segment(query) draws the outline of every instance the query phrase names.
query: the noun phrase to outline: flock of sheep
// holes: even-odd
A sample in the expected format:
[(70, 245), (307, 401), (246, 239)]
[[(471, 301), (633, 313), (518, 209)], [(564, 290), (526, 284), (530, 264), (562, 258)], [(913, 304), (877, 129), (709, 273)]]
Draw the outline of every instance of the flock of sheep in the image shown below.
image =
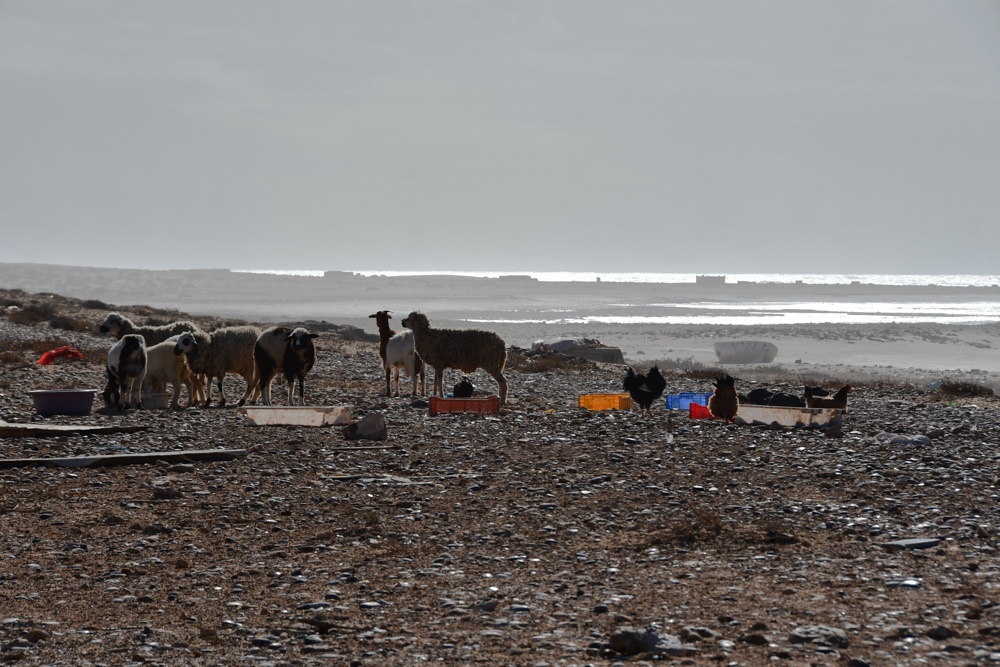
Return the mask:
[[(108, 383), (103, 393), (105, 408), (142, 408), (142, 393), (165, 391), (167, 383), (173, 387), (170, 407), (176, 409), (182, 385), (188, 388), (189, 405), (211, 405), (213, 379), (217, 382), (221, 407), (227, 404), (222, 382), (226, 374), (241, 375), (247, 384), (239, 405), (261, 399), (264, 405), (271, 405), (270, 384), (281, 373), (289, 384), (287, 404), (294, 405), (294, 387), (297, 380), (299, 405), (305, 405), (304, 380), (316, 361), (316, 350), (312, 340), (318, 336), (305, 329), (276, 326), (263, 330), (253, 326), (223, 327), (207, 333), (190, 321), (180, 321), (161, 326), (137, 325), (121, 314), (112, 312), (100, 326), (100, 331), (117, 339), (107, 358)], [(395, 395), (399, 396), (399, 371), (403, 370), (412, 380), (412, 394), (416, 394), (419, 377), (422, 393), (426, 395), (425, 366), (435, 369), (432, 391), (443, 398), (443, 376), (445, 368), (455, 368), (470, 373), (481, 367), (497, 381), (501, 406), (506, 404), (508, 384), (503, 374), (507, 353), (503, 339), (494, 332), (432, 328), (424, 313), (413, 312), (401, 322), (408, 329), (398, 334), (389, 328), (390, 311), (381, 311), (369, 317), (375, 318), (380, 332), (380, 352), (386, 379), (386, 394), (392, 395), (391, 375), (395, 373)]]

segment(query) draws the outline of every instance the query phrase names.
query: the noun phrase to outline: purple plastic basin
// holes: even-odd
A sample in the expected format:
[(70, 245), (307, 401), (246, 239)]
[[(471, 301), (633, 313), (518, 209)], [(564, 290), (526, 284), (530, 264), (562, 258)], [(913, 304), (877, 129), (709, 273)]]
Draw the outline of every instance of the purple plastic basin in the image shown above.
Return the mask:
[(67, 389), (63, 390), (36, 390), (28, 392), (32, 398), (36, 412), (43, 415), (72, 414), (85, 414), (90, 413), (95, 395), (98, 391), (94, 389)]

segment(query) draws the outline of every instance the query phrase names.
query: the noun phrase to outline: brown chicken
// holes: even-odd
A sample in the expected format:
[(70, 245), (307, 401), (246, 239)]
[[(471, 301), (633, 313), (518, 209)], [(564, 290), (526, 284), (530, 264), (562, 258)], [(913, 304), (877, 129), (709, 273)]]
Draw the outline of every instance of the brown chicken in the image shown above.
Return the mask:
[(811, 387), (805, 387), (804, 396), (807, 408), (824, 408), (847, 409), (847, 397), (851, 389), (850, 385), (845, 385), (831, 397), (822, 397), (814, 396)]
[(733, 421), (738, 414), (739, 400), (735, 387), (735, 379), (728, 375), (717, 379), (714, 384), (715, 388), (713, 395), (709, 398), (708, 405), (708, 409), (714, 418), (729, 421)]

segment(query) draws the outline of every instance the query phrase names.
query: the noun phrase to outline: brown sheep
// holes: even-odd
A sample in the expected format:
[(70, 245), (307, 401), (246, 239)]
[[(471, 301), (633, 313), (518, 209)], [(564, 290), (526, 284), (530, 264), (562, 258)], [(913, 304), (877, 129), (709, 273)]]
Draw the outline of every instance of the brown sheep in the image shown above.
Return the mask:
[[(380, 336), (380, 342), (379, 353), (384, 365), (386, 358), (386, 350), (389, 339), (397, 333), (389, 327), (389, 321), (391, 318), (390, 311), (382, 310), (370, 315), (369, 318), (375, 318)], [(387, 374), (387, 384), (388, 382), (388, 372)]]
[(717, 379), (714, 384), (715, 388), (713, 395), (709, 399), (707, 407), (714, 418), (729, 421), (733, 421), (738, 414), (739, 402), (738, 394), (735, 389), (735, 379), (728, 375)]
[(425, 314), (415, 311), (402, 321), (402, 325), (413, 331), (416, 352), (426, 365), (434, 368), (433, 394), (443, 398), (443, 377), (445, 368), (455, 368), (469, 374), (481, 367), (497, 381), (500, 404), (505, 405), (507, 401), (508, 384), (503, 372), (507, 355), (506, 345), (502, 338), (494, 332), (470, 329), (459, 330), (432, 328)]

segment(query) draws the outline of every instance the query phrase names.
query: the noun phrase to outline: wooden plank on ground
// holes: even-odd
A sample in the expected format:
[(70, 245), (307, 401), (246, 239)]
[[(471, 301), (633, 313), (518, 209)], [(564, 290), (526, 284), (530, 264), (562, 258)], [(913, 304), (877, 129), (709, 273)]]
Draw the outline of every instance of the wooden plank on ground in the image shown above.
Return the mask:
[(241, 457), (246, 454), (246, 449), (215, 449), (209, 450), (166, 451), (127, 454), (21, 459), (0, 459), (0, 469), (22, 467), (42, 466), (51, 467), (105, 467), (163, 462), (222, 461)]
[(149, 430), (152, 426), (104, 426), (82, 425), (50, 425), (11, 423), (0, 421), (0, 438), (17, 438), (32, 437), (36, 438), (51, 437), (73, 434), (90, 434), (94, 435), (139, 432)]

